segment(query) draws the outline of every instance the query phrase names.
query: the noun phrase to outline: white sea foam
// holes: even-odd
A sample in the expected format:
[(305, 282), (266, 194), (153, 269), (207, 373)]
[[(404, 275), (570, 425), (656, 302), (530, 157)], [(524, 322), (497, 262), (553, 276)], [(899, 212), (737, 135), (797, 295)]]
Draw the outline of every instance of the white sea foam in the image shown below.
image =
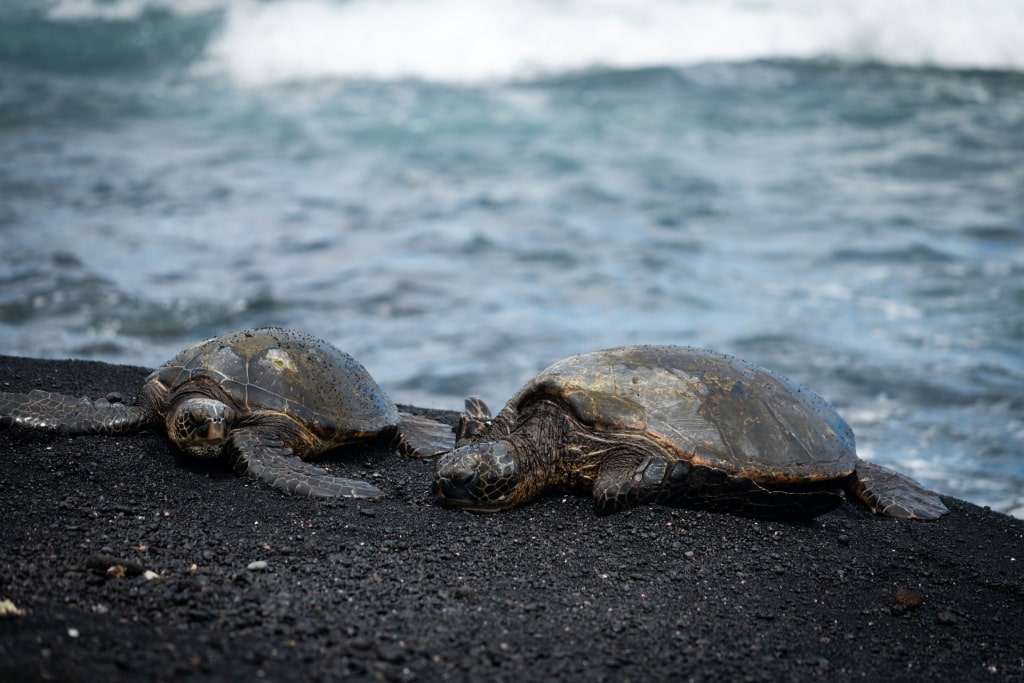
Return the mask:
[(511, 79), (597, 67), (685, 66), (708, 61), (738, 61), (765, 58), (827, 58), (855, 62), (876, 62), (908, 66), (1024, 70), (1024, 4), (1017, 0), (780, 0), (757, 2), (747, 0), (494, 0), (484, 3), (477, 0), (285, 0), (267, 4), (244, 0), (225, 0), (226, 16), (224, 31), (210, 47), (211, 60), (241, 83), (255, 84), (340, 77), (398, 78), (405, 77), (462, 82)]
[[(176, 13), (180, 15), (190, 15), (208, 11), (222, 9), (228, 4), (223, 0), (54, 0), (49, 6), (46, 15), (49, 19), (57, 21), (99, 20), (104, 21), (128, 21), (137, 20), (147, 12), (155, 10)], [(34, 0), (39, 3), (44, 0)]]

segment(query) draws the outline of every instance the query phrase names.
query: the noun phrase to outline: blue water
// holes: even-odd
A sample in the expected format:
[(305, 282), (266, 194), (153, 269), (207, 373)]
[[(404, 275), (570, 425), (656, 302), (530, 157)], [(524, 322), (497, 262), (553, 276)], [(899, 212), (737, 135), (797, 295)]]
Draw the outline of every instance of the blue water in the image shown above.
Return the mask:
[(478, 2), (467, 0), (180, 0), (29, 0), (0, 4), (0, 353), (156, 366), (199, 338), (251, 325), (284, 325), (312, 332), (357, 356), (399, 402), (458, 409), (465, 394), (480, 394), (497, 409), (532, 374), (571, 353), (627, 343), (687, 343), (730, 352), (788, 375), (831, 400), (853, 426), (862, 456), (900, 468), (940, 491), (1024, 517), (1024, 42), (1024, 6), (1015, 0), (964, 3), (645, 0)]

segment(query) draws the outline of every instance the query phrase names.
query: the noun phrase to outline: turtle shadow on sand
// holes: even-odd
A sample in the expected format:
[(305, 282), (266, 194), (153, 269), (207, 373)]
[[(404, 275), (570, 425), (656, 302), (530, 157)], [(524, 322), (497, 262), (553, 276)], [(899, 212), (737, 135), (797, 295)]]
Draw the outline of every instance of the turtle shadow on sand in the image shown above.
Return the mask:
[(523, 503), (550, 489), (592, 494), (599, 511), (607, 513), (650, 502), (740, 513), (761, 518), (807, 519), (835, 508), (848, 498), (860, 501), (879, 514), (897, 518), (931, 520), (948, 512), (940, 497), (900, 473), (857, 458), (853, 430), (822, 397), (763, 368), (716, 352), (677, 346), (632, 346), (581, 354), (556, 363), (529, 382), (494, 417), (481, 399), (468, 399), (456, 431), (456, 449), (441, 458), (432, 490), (443, 504), (480, 512), (503, 510)]
[(261, 328), (219, 336), (191, 346), (149, 375), (134, 405), (126, 405), (113, 396), (96, 400), (36, 390), (23, 394), (0, 392), (0, 425), (13, 425), (72, 434), (124, 434), (147, 428), (162, 429), (183, 452), (203, 460), (226, 457), (234, 470), (291, 494), (321, 497), (377, 498), (383, 493), (369, 483), (334, 476), (305, 461), (335, 447), (376, 438), (393, 438), (400, 449), (411, 457), (429, 457), (451, 449), (455, 438), (449, 426), (422, 417), (401, 413), (362, 365), (328, 343), (305, 334), (277, 328)]

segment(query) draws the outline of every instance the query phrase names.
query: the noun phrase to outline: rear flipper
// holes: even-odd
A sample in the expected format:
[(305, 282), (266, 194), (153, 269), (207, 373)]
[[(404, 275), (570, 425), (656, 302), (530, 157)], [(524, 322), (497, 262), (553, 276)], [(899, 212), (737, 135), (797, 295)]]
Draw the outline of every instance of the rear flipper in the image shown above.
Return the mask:
[(420, 458), (432, 457), (452, 450), (455, 444), (455, 436), (453, 428), (449, 425), (421, 416), (404, 413), (400, 413), (400, 419), (398, 437), (398, 447), (406, 456)]
[(151, 414), (140, 406), (128, 406), (116, 401), (112, 402), (106, 399), (94, 400), (38, 390), (34, 390), (26, 394), (0, 392), (0, 426), (20, 425), (28, 428), (79, 434), (119, 434), (131, 432), (146, 426), (153, 421)]
[(907, 476), (876, 464), (860, 460), (857, 465), (853, 483), (850, 488), (850, 492), (877, 513), (892, 517), (906, 519), (933, 520), (949, 512), (937, 494), (926, 489)]
[(381, 491), (369, 483), (332, 476), (322, 469), (307, 463), (292, 454), (292, 450), (284, 446), (283, 442), (261, 434), (254, 429), (240, 429), (232, 432), (228, 442), (228, 453), (232, 467), (239, 474), (258, 479), (267, 484), (293, 495), (315, 497), (377, 498), (383, 495)]

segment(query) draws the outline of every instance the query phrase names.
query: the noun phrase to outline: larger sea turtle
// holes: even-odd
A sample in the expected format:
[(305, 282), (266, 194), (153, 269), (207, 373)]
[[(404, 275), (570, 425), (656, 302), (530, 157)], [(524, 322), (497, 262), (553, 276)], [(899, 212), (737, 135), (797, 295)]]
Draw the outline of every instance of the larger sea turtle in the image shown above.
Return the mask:
[(291, 494), (325, 497), (378, 498), (382, 491), (367, 483), (333, 476), (304, 461), (336, 446), (377, 437), (397, 436), (407, 454), (426, 457), (450, 449), (454, 439), (451, 428), (424, 418), (401, 414), (363, 366), (349, 355), (312, 336), (279, 328), (260, 328), (215, 337), (188, 348), (149, 375), (134, 405), (102, 399), (98, 401), (37, 390), (24, 394), (0, 392), (0, 425), (18, 425), (75, 434), (122, 434), (149, 427), (165, 428), (169, 438), (184, 452), (203, 459), (226, 455), (236, 472), (253, 477)]
[(551, 488), (592, 494), (600, 511), (610, 512), (647, 502), (703, 507), (763, 517), (811, 517), (837, 507), (848, 493), (878, 513), (899, 518), (935, 519), (948, 511), (938, 497), (906, 476), (858, 458), (852, 429), (823, 398), (771, 372), (736, 358), (709, 351), (677, 346), (630, 346), (577, 355), (554, 364), (524, 386), (492, 420), (484, 402), (471, 398), (458, 426), (456, 449), (440, 459), (433, 492), (444, 504), (476, 511), (497, 511), (521, 504)]

